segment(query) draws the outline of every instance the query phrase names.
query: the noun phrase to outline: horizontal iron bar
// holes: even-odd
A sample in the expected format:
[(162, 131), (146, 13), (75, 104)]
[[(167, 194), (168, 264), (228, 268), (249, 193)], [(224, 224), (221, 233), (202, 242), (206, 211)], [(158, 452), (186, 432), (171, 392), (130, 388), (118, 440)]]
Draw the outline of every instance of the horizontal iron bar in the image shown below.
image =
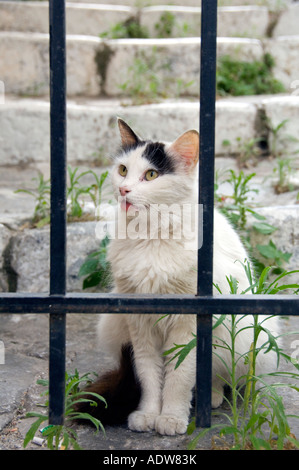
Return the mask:
[(234, 314), (299, 315), (299, 296), (295, 295), (224, 295), (206, 296), (184, 295), (161, 295), (109, 294), (89, 294), (71, 293), (64, 296), (60, 295), (50, 296), (46, 294), (26, 294), (2, 293), (0, 297), (0, 313), (107, 313), (182, 314)]

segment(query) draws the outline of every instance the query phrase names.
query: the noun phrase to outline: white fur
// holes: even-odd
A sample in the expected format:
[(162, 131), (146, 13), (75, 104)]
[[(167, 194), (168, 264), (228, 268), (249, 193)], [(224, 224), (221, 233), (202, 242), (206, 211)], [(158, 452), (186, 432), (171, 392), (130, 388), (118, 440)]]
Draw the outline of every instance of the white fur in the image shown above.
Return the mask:
[[(196, 318), (192, 315), (170, 315), (157, 322), (159, 315), (139, 314), (102, 315), (99, 324), (100, 345), (118, 362), (122, 345), (130, 342), (133, 346), (136, 371), (142, 387), (142, 397), (138, 409), (129, 416), (128, 423), (130, 429), (138, 431), (146, 431), (154, 429), (161, 434), (173, 435), (185, 433), (187, 428), (192, 390), (195, 384), (195, 348), (186, 358), (178, 368), (174, 370), (175, 361), (169, 362), (163, 358), (162, 353), (176, 344), (186, 344), (193, 338), (192, 333), (196, 333)], [(141, 239), (127, 239), (113, 239), (110, 244), (109, 255), (115, 286), (114, 291), (118, 293), (158, 294), (175, 293), (195, 294), (197, 279), (197, 251), (185, 250), (185, 240)], [(181, 167), (175, 173), (164, 175), (150, 182), (143, 180), (140, 175), (149, 169), (148, 161), (141, 156), (143, 149), (139, 147), (136, 151), (121, 155), (116, 163), (112, 178), (114, 186), (115, 196), (119, 197), (119, 187), (124, 184), (124, 178), (118, 174), (119, 163), (125, 164), (128, 170), (125, 183), (130, 190), (129, 201), (135, 204), (176, 203), (183, 204), (197, 201), (196, 180), (197, 170), (190, 172)], [(225, 218), (215, 209), (214, 226), (214, 283), (218, 284), (224, 294), (230, 292), (226, 277), (231, 275), (239, 280), (239, 292), (248, 287), (248, 281), (241, 263), (248, 257), (238, 235)], [(213, 355), (213, 382), (212, 407), (218, 407), (223, 401), (223, 381), (219, 376), (229, 380), (227, 369), (217, 355)], [(253, 339), (252, 330), (246, 330), (237, 337), (236, 348), (241, 355), (248, 352)], [(275, 369), (273, 354), (260, 354), (262, 370)], [(229, 341), (229, 333), (223, 324), (213, 332), (218, 341)], [(217, 347), (217, 352), (227, 364), (230, 364), (230, 353), (225, 349)], [(243, 360), (239, 360), (237, 370), (239, 377), (247, 371)], [(241, 321), (242, 327), (252, 324), (253, 316), (248, 316)], [(273, 320), (270, 328), (276, 327)]]

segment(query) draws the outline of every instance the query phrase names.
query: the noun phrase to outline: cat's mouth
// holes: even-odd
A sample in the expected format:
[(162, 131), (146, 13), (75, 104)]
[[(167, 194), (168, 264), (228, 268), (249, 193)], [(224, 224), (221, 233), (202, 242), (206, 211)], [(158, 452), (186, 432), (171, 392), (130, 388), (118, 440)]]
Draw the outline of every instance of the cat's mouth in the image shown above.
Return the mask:
[(133, 204), (128, 201), (129, 200), (123, 199), (121, 202), (121, 209), (126, 212), (131, 208), (129, 207), (133, 207)]
[(124, 198), (120, 200), (120, 204), (121, 210), (122, 210), (128, 213), (128, 215), (135, 215), (137, 210), (139, 212), (143, 212), (148, 208), (144, 205), (138, 204), (130, 202), (127, 198)]

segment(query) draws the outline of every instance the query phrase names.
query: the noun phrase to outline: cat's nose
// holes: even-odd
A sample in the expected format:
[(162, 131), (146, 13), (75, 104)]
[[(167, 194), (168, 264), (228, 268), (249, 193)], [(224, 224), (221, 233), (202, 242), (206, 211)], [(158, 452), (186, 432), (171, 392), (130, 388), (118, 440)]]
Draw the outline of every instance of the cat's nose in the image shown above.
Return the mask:
[(121, 195), (122, 196), (126, 196), (130, 191), (131, 190), (126, 187), (121, 187), (120, 186), (119, 191)]

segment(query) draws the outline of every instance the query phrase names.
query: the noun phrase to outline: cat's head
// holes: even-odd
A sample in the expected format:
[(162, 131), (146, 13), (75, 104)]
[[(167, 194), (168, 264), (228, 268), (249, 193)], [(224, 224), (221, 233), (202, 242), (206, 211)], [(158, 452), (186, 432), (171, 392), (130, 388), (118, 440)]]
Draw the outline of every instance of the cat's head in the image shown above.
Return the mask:
[(191, 200), (193, 196), (194, 184), (197, 174), (197, 168), (199, 149), (199, 133), (195, 130), (187, 131), (171, 143), (154, 142), (140, 139), (132, 129), (122, 119), (118, 119), (118, 123), (122, 145), (121, 151), (116, 158), (112, 176), (112, 182), (116, 199), (121, 201), (123, 210), (127, 210), (132, 206), (137, 207), (142, 206), (147, 208), (154, 204), (182, 204)]

